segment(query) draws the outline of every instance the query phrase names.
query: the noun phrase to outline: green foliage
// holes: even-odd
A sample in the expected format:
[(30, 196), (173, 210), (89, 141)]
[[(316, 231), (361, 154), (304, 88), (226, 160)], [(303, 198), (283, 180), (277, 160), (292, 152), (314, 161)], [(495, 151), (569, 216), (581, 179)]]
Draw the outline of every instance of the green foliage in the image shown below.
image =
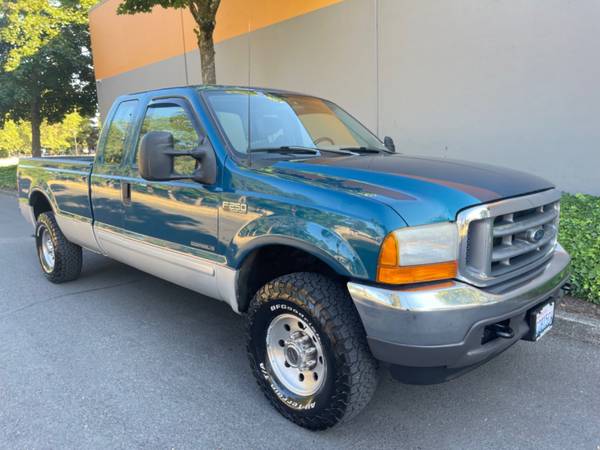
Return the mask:
[(214, 30), (214, 19), (217, 11), (220, 4), (220, 0), (123, 0), (118, 7), (117, 14), (129, 14), (146, 13), (151, 12), (156, 5), (165, 8), (173, 8), (177, 9), (184, 8), (188, 8), (200, 28), (211, 24)]
[(32, 152), (38, 155), (40, 147), (39, 130), (44, 120), (51, 124), (62, 121), (66, 114), (76, 111), (85, 116), (92, 116), (96, 110), (96, 91), (91, 57), (89, 31), (87, 25), (87, 5), (93, 3), (87, 0), (74, 1), (8, 0), (4, 3), (7, 13), (0, 16), (0, 127), (7, 119), (30, 122), (32, 126)]
[(117, 10), (117, 14), (128, 14), (145, 13), (150, 12), (154, 6), (160, 6), (164, 8), (183, 8), (188, 6), (189, 1), (185, 0), (124, 0), (119, 6)]
[(4, 167), (0, 166), (0, 190), (16, 190), (16, 173), (17, 165), (9, 166)]
[(220, 5), (220, 0), (122, 0), (117, 9), (117, 14), (134, 14), (151, 12), (155, 6), (178, 9), (183, 8), (187, 8), (192, 16), (197, 25), (194, 29), (197, 39), (201, 62), (202, 79), (205, 84), (216, 84), (215, 55), (213, 35), (216, 24), (216, 14)]
[[(98, 126), (95, 120), (82, 117), (78, 112), (68, 113), (61, 122), (53, 124), (44, 121), (41, 126), (41, 144), (47, 154), (78, 154), (84, 151), (94, 151), (98, 135)], [(31, 127), (29, 122), (23, 121), (16, 122), (8, 119), (0, 130), (0, 158), (11, 156), (27, 155), (30, 151), (31, 143)]]
[(600, 304), (600, 197), (581, 194), (566, 194), (562, 197), (559, 241), (572, 257), (572, 281), (574, 288), (574, 295), (579, 298)]
[(4, 124), (4, 125), (0, 130), (0, 158), (3, 157), (14, 156), (26, 154), (31, 150), (31, 127), (29, 122), (8, 120)]
[(9, 47), (5, 62), (5, 69), (9, 71), (16, 69), (20, 65), (23, 58), (35, 56), (39, 50), (61, 34), (64, 29), (72, 25), (87, 25), (87, 14), (90, 8), (95, 4), (96, 0), (65, 1), (33, 0), (14, 0), (3, 2), (4, 14), (7, 26), (0, 28), (0, 40), (7, 43)]
[(77, 136), (85, 120), (81, 115), (75, 112), (66, 115), (63, 121), (55, 124), (44, 123), (41, 128), (42, 146), (49, 154), (64, 154), (67, 149), (77, 153), (75, 146), (80, 147)]

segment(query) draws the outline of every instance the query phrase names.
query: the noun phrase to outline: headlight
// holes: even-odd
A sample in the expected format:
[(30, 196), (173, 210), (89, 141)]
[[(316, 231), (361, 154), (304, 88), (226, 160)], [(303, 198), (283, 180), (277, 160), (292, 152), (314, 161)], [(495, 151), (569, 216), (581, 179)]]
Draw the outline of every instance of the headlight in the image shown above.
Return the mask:
[(405, 284), (448, 279), (456, 277), (457, 265), (458, 241), (458, 232), (456, 224), (447, 222), (437, 224), (403, 228), (390, 233), (384, 240), (380, 252), (377, 274), (377, 281), (389, 284)]

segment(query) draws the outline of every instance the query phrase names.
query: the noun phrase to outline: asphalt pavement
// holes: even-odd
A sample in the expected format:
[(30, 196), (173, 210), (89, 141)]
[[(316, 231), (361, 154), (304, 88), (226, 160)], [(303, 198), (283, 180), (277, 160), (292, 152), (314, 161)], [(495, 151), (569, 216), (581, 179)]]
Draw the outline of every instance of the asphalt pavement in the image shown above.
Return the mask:
[(31, 229), (19, 215), (15, 197), (0, 193), (0, 447), (9, 449), (26, 448), (312, 448), (455, 448), (600, 449), (600, 343), (588, 338), (580, 339), (577, 331), (562, 329), (560, 321), (539, 343), (520, 342), (486, 365), (454, 381), (434, 386), (413, 386), (396, 383), (385, 371), (373, 402), (354, 421), (324, 432), (308, 432), (283, 419), (262, 396), (250, 372), (244, 348), (243, 318), (232, 312), (226, 304), (204, 297), (101, 256), (85, 252), (82, 277), (74, 282), (56, 286), (45, 280), (38, 266)]

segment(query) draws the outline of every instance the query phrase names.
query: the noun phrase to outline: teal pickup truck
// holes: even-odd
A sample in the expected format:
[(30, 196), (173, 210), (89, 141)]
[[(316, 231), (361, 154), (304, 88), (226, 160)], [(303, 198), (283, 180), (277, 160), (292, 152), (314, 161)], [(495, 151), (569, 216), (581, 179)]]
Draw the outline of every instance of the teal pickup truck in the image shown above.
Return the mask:
[(380, 365), (389, 368), (396, 379), (413, 383), (435, 383), (455, 377), (493, 358), (520, 339), (536, 341), (552, 327), (554, 309), (567, 282), (570, 258), (557, 242), (560, 192), (545, 180), (515, 171), (459, 161), (406, 156), (396, 152), (391, 138), (382, 141), (342, 109), (327, 100), (279, 90), (216, 86), (200, 86), (151, 91), (118, 97), (106, 119), (95, 158), (25, 158), (17, 167), (20, 210), (35, 228), (35, 241), (43, 275), (53, 283), (75, 280), (81, 273), (82, 249), (102, 254), (225, 303), (247, 318), (247, 353), (258, 384), (275, 408), (291, 421), (310, 429), (324, 429), (355, 415), (368, 403), (376, 387)]

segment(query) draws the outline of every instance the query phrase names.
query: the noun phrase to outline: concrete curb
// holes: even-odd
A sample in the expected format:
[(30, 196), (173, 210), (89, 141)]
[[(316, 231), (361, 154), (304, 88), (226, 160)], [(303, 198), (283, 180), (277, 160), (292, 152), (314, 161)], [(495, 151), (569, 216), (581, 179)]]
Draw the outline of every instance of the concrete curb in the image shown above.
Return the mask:
[(595, 344), (600, 344), (600, 320), (595, 318), (578, 314), (569, 313), (562, 311), (558, 311), (555, 317), (556, 321), (553, 331), (558, 334), (576, 339), (581, 340)]

